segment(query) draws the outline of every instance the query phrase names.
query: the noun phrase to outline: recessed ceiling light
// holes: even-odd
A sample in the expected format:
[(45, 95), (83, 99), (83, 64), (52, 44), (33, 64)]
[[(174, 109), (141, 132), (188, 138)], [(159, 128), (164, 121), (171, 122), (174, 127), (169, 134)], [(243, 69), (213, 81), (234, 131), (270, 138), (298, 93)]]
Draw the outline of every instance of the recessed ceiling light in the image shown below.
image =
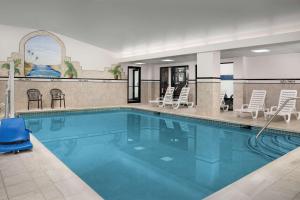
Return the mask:
[(253, 51), (251, 52), (258, 53), (266, 53), (271, 51), (268, 49), (255, 49), (250, 51)]
[(147, 64), (142, 62), (138, 62), (134, 64), (138, 65), (142, 65)]
[(166, 62), (173, 62), (175, 60), (169, 59), (164, 59), (161, 61)]

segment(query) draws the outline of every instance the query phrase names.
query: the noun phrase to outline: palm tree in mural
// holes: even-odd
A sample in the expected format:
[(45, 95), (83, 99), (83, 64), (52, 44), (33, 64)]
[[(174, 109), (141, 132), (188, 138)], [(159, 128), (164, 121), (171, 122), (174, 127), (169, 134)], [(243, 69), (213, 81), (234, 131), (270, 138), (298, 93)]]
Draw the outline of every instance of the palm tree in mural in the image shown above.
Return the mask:
[(71, 62), (68, 61), (64, 61), (65, 65), (66, 63), (67, 69), (64, 74), (64, 77), (73, 78), (77, 78), (77, 71)]
[[(19, 67), (19, 66), (21, 63), (21, 59), (15, 59), (13, 60), (14, 64), (14, 72), (15, 76), (16, 74), (20, 75), (21, 73)], [(9, 63), (5, 63), (3, 64), (2, 64), (1, 68), (9, 70), (10, 69), (10, 65)]]

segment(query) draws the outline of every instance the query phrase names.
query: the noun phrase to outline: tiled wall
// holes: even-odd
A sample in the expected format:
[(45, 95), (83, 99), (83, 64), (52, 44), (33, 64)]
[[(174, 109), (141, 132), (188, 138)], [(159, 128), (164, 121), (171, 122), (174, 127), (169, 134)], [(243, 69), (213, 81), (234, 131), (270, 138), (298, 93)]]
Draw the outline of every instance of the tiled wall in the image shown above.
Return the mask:
[[(27, 109), (27, 98), (26, 91), (31, 88), (35, 88), (40, 90), (43, 96), (43, 104), (44, 108), (49, 108), (51, 99), (49, 92), (51, 88), (59, 88), (65, 93), (66, 97), (66, 106), (72, 108), (84, 108), (102, 106), (118, 105), (122, 105), (127, 104), (127, 82), (123, 80), (123, 81), (92, 82), (66, 81), (15, 81), (15, 107), (16, 111), (24, 110)], [(4, 93), (6, 81), (0, 81), (0, 87), (1, 103), (4, 98)], [(36, 103), (32, 103), (32, 107), (36, 107)]]
[(159, 81), (142, 81), (141, 84), (141, 103), (146, 104), (151, 100), (155, 99), (160, 96), (159, 89), (160, 85)]
[[(266, 103), (266, 107), (268, 108), (272, 106), (277, 106), (278, 104), (280, 92), (280, 90), (285, 89), (297, 90), (298, 92), (298, 96), (300, 96), (300, 84), (290, 84), (272, 83), (244, 83), (243, 86), (244, 99), (244, 103), (249, 103), (251, 97), (252, 91), (252, 90), (257, 89), (267, 90)], [(298, 100), (297, 103), (297, 109), (300, 110), (300, 100)]]
[(218, 82), (214, 83), (212, 82), (205, 82), (199, 83), (198, 81), (197, 88), (197, 109), (203, 114), (215, 114), (219, 112), (220, 110), (219, 96), (220, 94), (220, 83)]

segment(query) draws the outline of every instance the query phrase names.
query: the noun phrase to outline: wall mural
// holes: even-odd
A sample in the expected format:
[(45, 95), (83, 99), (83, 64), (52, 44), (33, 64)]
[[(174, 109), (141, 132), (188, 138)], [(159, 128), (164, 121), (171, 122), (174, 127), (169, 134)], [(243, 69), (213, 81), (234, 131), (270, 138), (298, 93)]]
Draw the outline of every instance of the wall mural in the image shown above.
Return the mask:
[(92, 70), (82, 70), (79, 62), (73, 61), (72, 62), (71, 58), (66, 56), (66, 51), (64, 43), (55, 35), (49, 32), (45, 31), (35, 31), (26, 35), (21, 39), (20, 44), (20, 48), (19, 52), (12, 52), (10, 57), (8, 57), (6, 61), (0, 61), (0, 76), (7, 76), (10, 67), (9, 63), (13, 61), (15, 65), (15, 77), (25, 77), (32, 78), (36, 77), (47, 78), (101, 78), (113, 78), (114, 74), (110, 73), (111, 66), (105, 67), (104, 71)]
[(61, 47), (52, 37), (45, 35), (37, 36), (31, 38), (25, 43), (24, 54), (25, 55), (24, 60), (24, 75), (30, 77), (46, 77), (57, 78), (61, 77), (61, 61), (62, 57), (61, 52)]

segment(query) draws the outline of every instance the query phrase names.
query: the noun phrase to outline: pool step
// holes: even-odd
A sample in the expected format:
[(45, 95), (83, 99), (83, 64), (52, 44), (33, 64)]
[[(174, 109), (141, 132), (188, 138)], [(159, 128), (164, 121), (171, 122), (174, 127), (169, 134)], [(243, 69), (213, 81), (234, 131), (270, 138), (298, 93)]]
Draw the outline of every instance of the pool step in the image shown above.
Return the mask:
[(297, 148), (298, 145), (292, 143), (286, 139), (286, 136), (277, 136), (273, 137), (273, 142), (279, 146), (284, 149), (288, 149), (286, 150), (290, 151), (294, 149)]
[(255, 135), (250, 137), (248, 141), (248, 148), (253, 151), (263, 156), (271, 159), (275, 159), (279, 157), (300, 146), (300, 140), (296, 139), (294, 138), (296, 137), (288, 137), (285, 135), (280, 135), (264, 134), (266, 135), (262, 135), (257, 139), (256, 140)]
[(300, 146), (300, 137), (298, 136), (296, 136), (286, 135), (285, 138), (288, 142), (297, 146)]

